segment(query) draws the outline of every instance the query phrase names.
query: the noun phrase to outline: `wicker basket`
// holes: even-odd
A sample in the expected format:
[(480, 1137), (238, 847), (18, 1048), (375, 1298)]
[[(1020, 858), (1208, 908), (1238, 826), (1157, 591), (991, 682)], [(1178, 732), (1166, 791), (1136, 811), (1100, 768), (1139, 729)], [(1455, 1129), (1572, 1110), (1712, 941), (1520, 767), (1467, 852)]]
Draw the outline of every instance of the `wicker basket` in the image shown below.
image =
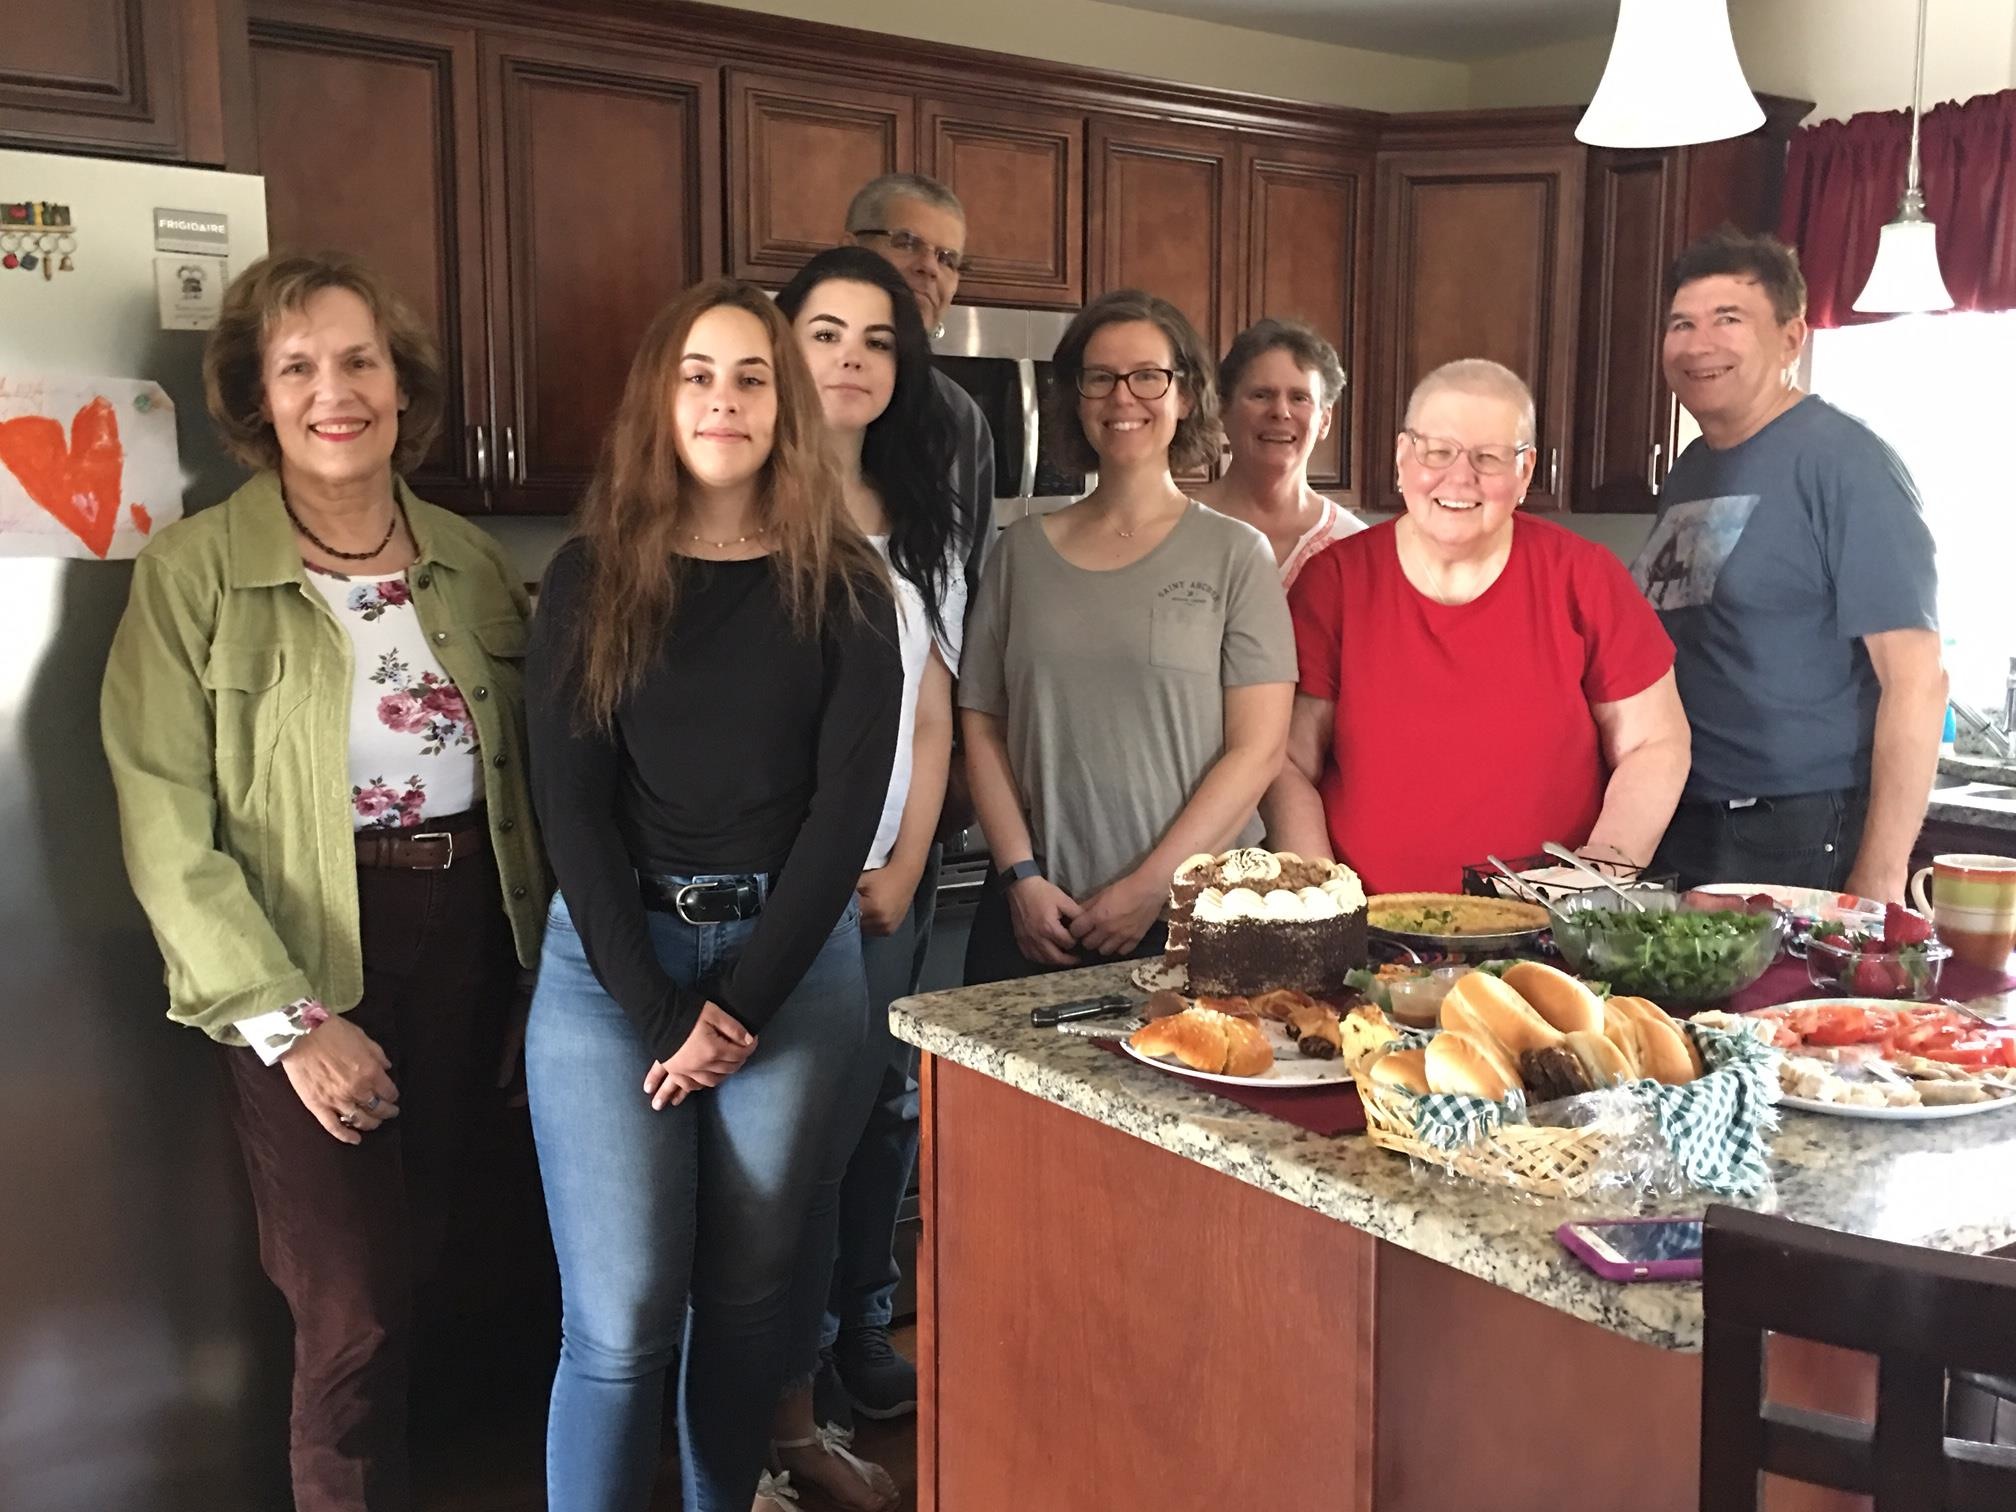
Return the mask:
[(1418, 1139), (1411, 1111), (1412, 1094), (1360, 1080), (1357, 1085), (1367, 1117), (1367, 1138), (1374, 1145), (1450, 1169), (1462, 1175), (1546, 1197), (1578, 1198), (1592, 1189), (1612, 1138), (1600, 1129), (1504, 1124), (1494, 1134), (1448, 1153)]

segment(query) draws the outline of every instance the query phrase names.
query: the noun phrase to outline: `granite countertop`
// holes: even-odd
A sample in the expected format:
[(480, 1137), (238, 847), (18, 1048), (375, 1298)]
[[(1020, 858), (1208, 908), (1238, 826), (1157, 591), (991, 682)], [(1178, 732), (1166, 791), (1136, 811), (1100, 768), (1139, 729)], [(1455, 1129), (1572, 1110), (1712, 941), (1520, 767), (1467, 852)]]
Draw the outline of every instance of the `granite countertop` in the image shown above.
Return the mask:
[[(1632, 1338), (1664, 1348), (1698, 1349), (1702, 1334), (1701, 1293), (1695, 1284), (1605, 1282), (1582, 1268), (1552, 1238), (1558, 1223), (1589, 1214), (1589, 1206), (1527, 1198), (1498, 1188), (1425, 1170), (1356, 1136), (1324, 1138), (1208, 1094), (1199, 1083), (1112, 1055), (1084, 1036), (1029, 1026), (1031, 1007), (1131, 988), (1125, 964), (897, 1000), (890, 1013), (894, 1034), (921, 1049), (1432, 1259)], [(1914, 1125), (1784, 1111), (1773, 1145), (1774, 1186), (1748, 1205), (1839, 1230), (1965, 1253), (1981, 1253), (2016, 1243), (2016, 1108), (1983, 1115)]]
[(1943, 754), (1927, 808), (1927, 817), (1948, 823), (2016, 832), (2016, 763), (1996, 758)]

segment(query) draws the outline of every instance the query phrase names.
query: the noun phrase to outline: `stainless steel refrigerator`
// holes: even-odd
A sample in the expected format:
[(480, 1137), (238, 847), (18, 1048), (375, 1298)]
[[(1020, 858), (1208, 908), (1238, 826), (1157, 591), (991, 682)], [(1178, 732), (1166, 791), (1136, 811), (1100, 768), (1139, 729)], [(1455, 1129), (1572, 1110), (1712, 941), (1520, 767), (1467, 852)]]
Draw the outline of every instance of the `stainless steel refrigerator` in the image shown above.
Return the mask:
[[(138, 1512), (285, 1507), (285, 1310), (259, 1275), (245, 1182), (221, 1109), (215, 1054), (199, 1035), (166, 1023), (160, 959), (123, 875), (114, 798), (98, 733), (99, 690), (108, 644), (128, 593), (130, 562), (0, 556), (0, 1078), (0, 1507), (10, 1512)], [(223, 216), (221, 253), (233, 274), (266, 250), (264, 184), (256, 177), (0, 150), (0, 200), (67, 206), (75, 228), (68, 266), (24, 266), (21, 238), (0, 237), (17, 262), (0, 270), (0, 378), (27, 375), (154, 379), (173, 400), (187, 511), (216, 502), (240, 477), (214, 444), (200, 391), (201, 330), (164, 330), (157, 300), (157, 210)]]

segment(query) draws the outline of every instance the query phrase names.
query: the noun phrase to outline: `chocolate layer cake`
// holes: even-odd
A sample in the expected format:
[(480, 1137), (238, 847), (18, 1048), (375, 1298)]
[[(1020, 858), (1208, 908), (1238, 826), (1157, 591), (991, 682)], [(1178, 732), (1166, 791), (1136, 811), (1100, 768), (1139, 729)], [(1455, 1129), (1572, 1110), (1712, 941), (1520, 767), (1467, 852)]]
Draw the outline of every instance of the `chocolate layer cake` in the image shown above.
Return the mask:
[(1342, 990), (1346, 974), (1366, 963), (1366, 915), (1364, 894), (1356, 874), (1340, 864), (1251, 848), (1187, 860), (1172, 880), (1168, 955), (1186, 965), (1192, 994), (1248, 995), (1284, 987), (1315, 993)]

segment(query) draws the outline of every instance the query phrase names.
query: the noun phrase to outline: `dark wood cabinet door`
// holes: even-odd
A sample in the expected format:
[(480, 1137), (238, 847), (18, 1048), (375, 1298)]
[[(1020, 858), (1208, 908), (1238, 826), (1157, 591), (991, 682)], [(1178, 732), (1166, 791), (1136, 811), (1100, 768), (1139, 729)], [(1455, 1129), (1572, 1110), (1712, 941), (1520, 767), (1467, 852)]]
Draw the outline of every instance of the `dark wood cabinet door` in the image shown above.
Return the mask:
[(1573, 467), (1573, 403), (1583, 220), (1584, 151), (1579, 147), (1520, 147), (1389, 153), (1378, 159), (1379, 221), (1374, 280), (1379, 296), (1374, 332), (1371, 473), (1375, 481), (1370, 507), (1399, 509), (1390, 438), (1398, 433), (1413, 384), (1437, 365), (1461, 357), (1490, 357), (1517, 372), (1532, 388), (1536, 409), (1538, 459), (1527, 507), (1561, 508)]
[(385, 275), (436, 335), (448, 389), (442, 434), (410, 481), (423, 498), (471, 512), (487, 507), (485, 466), (497, 464), (487, 433), (489, 354), (483, 281), (477, 114), (477, 46), (466, 29), (404, 21), (329, 0), (260, 0), (252, 22), (254, 101), (268, 204), (268, 240), (274, 251), (340, 249), (362, 257)]
[(926, 99), (921, 104), (922, 171), (947, 184), (960, 198), (967, 216), (967, 263), (957, 296), (963, 301), (1072, 308), (1083, 302), (1084, 201), (1083, 196), (1085, 119), (1079, 115), (1001, 105)]
[(907, 93), (841, 86), (822, 79), (777, 77), (731, 70), (728, 75), (728, 135), (729, 265), (734, 275), (774, 285), (785, 282), (811, 255), (845, 241), (845, 211), (857, 189), (882, 173), (915, 171), (915, 97)]
[(572, 509), (591, 475), (643, 331), (666, 303), (692, 283), (720, 272), (720, 94), (718, 69), (631, 52), (616, 52), (513, 36), (484, 40), (487, 161), (486, 202), (494, 359), (494, 506), (508, 513), (564, 514)]
[(1233, 132), (1096, 117), (1091, 124), (1087, 228), (1092, 270), (1091, 295), (1134, 286), (1172, 301), (1187, 315), (1215, 356), (1237, 331), (1241, 234), (1237, 189), (1237, 138)]
[(1357, 502), (1363, 487), (1360, 450), (1366, 382), (1364, 312), (1371, 251), (1372, 155), (1313, 150), (1290, 141), (1248, 136), (1241, 141), (1238, 172), (1244, 195), (1243, 245), (1246, 250), (1241, 327), (1267, 317), (1305, 319), (1336, 347), (1346, 367), (1347, 386), (1339, 400), (1329, 435), (1317, 444), (1308, 469), (1311, 484), (1350, 505)]
[(1682, 237), (1682, 156), (1672, 150), (1592, 152), (1589, 166), (1584, 281), (1582, 295), (1575, 509), (1599, 512), (1648, 512), (1655, 508), (1658, 483), (1671, 464), (1674, 424), (1672, 395), (1662, 380), (1660, 359), (1666, 269)]
[(242, 53), (230, 42), (243, 20), (243, 0), (6, 0), (0, 27), (0, 140), (12, 145), (206, 163), (225, 162), (222, 121), (226, 53), (242, 67)]

